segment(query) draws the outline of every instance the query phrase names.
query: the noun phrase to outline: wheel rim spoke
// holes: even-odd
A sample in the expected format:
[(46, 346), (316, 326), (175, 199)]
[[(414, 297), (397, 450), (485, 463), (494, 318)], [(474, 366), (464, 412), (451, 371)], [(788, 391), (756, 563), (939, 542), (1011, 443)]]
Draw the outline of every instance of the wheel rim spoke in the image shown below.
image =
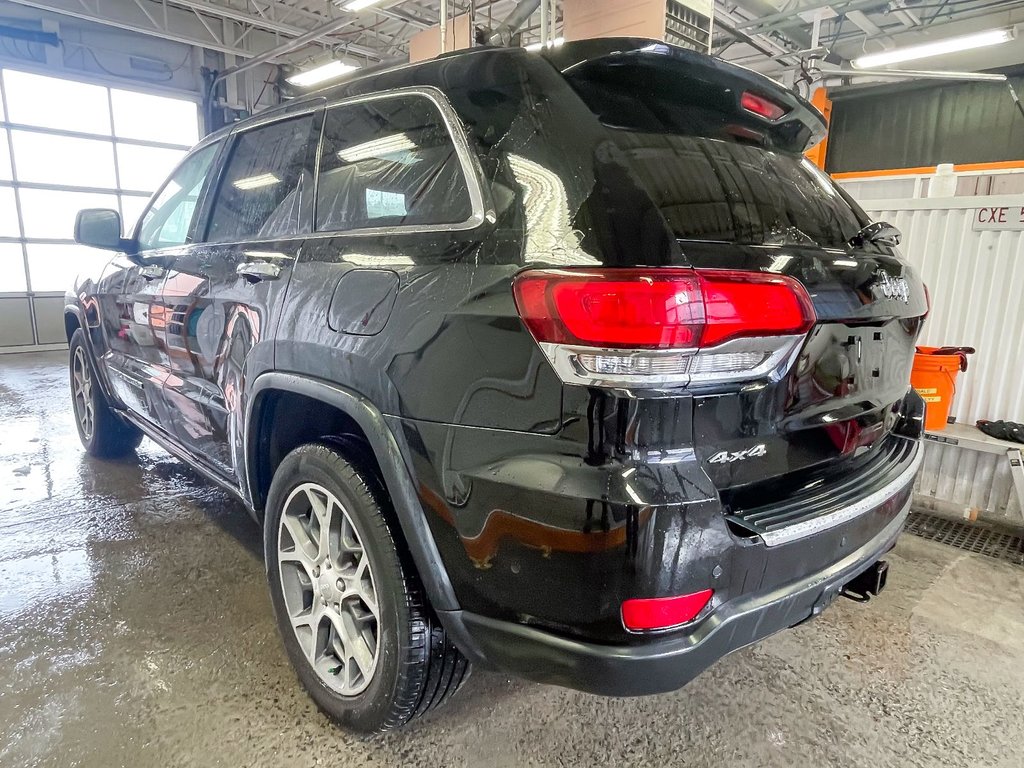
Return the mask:
[(356, 695), (364, 690), (375, 673), (380, 646), (379, 605), (371, 565), (356, 527), (338, 498), (322, 486), (306, 482), (292, 491), (284, 505), (278, 532), (278, 556), (282, 588), (291, 626), (305, 657), (322, 681), (341, 695)]
[(91, 371), (86, 360), (83, 348), (80, 346), (75, 349), (72, 366), (72, 376), (73, 404), (76, 417), (83, 436), (88, 440), (92, 437), (94, 422), (94, 405), (92, 399), (92, 380)]

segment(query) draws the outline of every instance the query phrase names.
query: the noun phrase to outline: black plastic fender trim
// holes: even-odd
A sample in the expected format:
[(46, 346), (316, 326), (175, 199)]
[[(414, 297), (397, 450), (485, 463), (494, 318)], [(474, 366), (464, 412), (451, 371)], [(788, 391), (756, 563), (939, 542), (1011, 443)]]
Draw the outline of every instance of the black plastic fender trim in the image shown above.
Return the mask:
[(339, 409), (355, 421), (364, 433), (376, 457), (419, 576), (432, 606), (445, 625), (444, 612), (460, 610), (458, 602), (427, 522), (409, 470), (398, 442), (378, 409), (365, 397), (340, 386), (305, 376), (281, 372), (268, 372), (256, 377), (250, 388), (245, 417), (245, 465), (242, 479), (244, 483), (243, 493), (255, 506), (256, 501), (252, 493), (256, 446), (252, 427), (259, 412), (261, 394), (268, 390), (292, 392), (318, 400)]

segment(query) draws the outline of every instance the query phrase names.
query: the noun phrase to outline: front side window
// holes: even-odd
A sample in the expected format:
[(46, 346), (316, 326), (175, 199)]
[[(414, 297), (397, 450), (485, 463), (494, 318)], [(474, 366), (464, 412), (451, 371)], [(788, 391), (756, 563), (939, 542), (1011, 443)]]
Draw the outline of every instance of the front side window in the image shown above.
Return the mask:
[(199, 196), (216, 154), (218, 145), (212, 144), (196, 152), (186, 159), (170, 178), (141, 219), (138, 238), (139, 250), (143, 251), (184, 245), (187, 241)]
[(318, 182), (316, 224), (317, 231), (333, 231), (408, 225), (436, 225), (459, 224), (471, 218), (472, 208), (468, 186), (452, 138), (437, 106), (426, 97), (412, 95), (382, 98), (330, 108), (326, 116)]
[(207, 238), (208, 242), (234, 242), (252, 239), (270, 239), (309, 232), (312, 206), (313, 173), (316, 115), (310, 114), (276, 122), (246, 131), (237, 137), (218, 189), (211, 212)]

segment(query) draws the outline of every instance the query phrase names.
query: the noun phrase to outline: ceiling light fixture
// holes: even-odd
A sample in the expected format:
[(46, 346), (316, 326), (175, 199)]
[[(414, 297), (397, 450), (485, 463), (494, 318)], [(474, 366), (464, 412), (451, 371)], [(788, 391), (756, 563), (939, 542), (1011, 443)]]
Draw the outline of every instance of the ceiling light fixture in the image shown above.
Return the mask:
[(335, 78), (360, 68), (356, 65), (334, 60), (327, 63), (305, 71), (287, 77), (287, 82), (298, 87), (308, 87)]
[(280, 183), (281, 179), (271, 173), (265, 173), (240, 179), (233, 182), (233, 186), (240, 190), (246, 191)]
[(852, 66), (859, 69), (867, 69), (886, 66), (907, 61), (995, 45), (1007, 42), (1014, 38), (1013, 29), (997, 29), (959, 37), (955, 37), (930, 43), (861, 56), (851, 62)]
[(355, 12), (362, 10), (382, 2), (382, 0), (352, 0), (343, 6), (344, 10)]

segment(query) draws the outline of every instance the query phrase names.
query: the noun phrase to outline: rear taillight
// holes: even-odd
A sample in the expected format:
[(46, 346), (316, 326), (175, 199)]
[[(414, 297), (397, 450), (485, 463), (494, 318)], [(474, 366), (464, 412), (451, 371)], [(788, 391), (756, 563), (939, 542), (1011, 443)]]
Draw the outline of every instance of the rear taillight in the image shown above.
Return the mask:
[(790, 278), (773, 274), (673, 268), (650, 269), (573, 269), (527, 270), (516, 277), (513, 287), (519, 314), (564, 381), (579, 384), (640, 387), (676, 387), (694, 383), (750, 380), (766, 376), (787, 361), (815, 320), (811, 302), (802, 285)]
[(782, 106), (766, 98), (751, 92), (742, 92), (740, 103), (742, 108), (748, 112), (755, 114), (770, 121), (778, 120), (788, 112), (788, 108)]

